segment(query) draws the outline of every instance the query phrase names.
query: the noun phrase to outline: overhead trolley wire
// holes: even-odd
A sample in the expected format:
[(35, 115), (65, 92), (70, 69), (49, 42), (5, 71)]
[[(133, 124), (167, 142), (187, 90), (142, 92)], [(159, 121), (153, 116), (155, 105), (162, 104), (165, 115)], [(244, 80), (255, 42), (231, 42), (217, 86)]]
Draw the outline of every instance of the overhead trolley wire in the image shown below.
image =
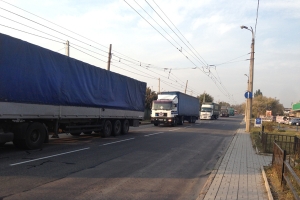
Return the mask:
[(147, 3), (153, 10), (161, 19), (161, 20), (165, 22), (165, 23), (170, 29), (183, 43), (199, 60), (202, 64), (207, 65), (207, 63), (205, 63), (194, 54), (194, 53), (186, 44), (178, 35), (169, 25), (160, 15), (151, 5), (147, 0), (145, 0)]
[(207, 63), (201, 56), (194, 48), (184, 36), (183, 35), (180, 31), (169, 18), (165, 13), (157, 4), (154, 0), (153, 1), (159, 9), (164, 15), (171, 23), (181, 35), (184, 39), (185, 38), (185, 39), (190, 45), (198, 54), (199, 56), (206, 64), (207, 66)]

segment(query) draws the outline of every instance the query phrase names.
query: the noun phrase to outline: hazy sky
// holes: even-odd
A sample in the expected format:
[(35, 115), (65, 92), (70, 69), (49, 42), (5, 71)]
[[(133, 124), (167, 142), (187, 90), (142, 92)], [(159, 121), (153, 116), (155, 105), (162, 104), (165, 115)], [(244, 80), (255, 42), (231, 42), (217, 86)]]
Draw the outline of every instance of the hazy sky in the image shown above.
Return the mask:
[(291, 103), (299, 102), (300, 98), (300, 68), (300, 0), (264, 0), (259, 2), (259, 9), (257, 0), (148, 0), (48, 0), (0, 0), (0, 32), (52, 50), (65, 55), (64, 44), (68, 39), (70, 43), (70, 56), (101, 68), (107, 69), (107, 56), (109, 47), (112, 43), (112, 55), (111, 71), (118, 73), (146, 82), (148, 87), (155, 91), (159, 91), (159, 78), (160, 80), (160, 91), (179, 91), (184, 92), (187, 84), (187, 94), (197, 96), (205, 92), (213, 96), (216, 102), (223, 101), (233, 104), (239, 104), (245, 102), (244, 94), (247, 88), (247, 76), (249, 72), (251, 44), (252, 33), (248, 30), (239, 28), (242, 24), (256, 31), (255, 44), (254, 79), (254, 92), (259, 89), (267, 97), (275, 98), (286, 107), (291, 107)]

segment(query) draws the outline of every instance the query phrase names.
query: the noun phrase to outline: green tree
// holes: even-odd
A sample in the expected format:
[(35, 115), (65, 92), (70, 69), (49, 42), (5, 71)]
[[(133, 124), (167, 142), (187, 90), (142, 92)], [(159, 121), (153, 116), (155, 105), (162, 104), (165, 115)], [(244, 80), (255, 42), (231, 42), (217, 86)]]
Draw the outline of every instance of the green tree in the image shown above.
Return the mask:
[(226, 102), (221, 102), (223, 101), (219, 102), (219, 105), (222, 106), (230, 106), (230, 104)]
[(284, 109), (283, 105), (278, 102), (280, 101), (273, 98), (267, 97), (260, 95), (253, 99), (252, 110), (253, 117), (258, 117), (261, 115), (265, 116), (267, 110), (271, 110), (273, 116), (279, 115), (283, 115)]
[(245, 103), (241, 103), (243, 104), (233, 105), (231, 106), (236, 110), (238, 114), (245, 113)]
[(256, 90), (255, 94), (254, 92), (254, 97), (263, 96), (262, 92), (261, 92), (259, 88), (258, 90)]
[(150, 87), (147, 87), (146, 91), (145, 106), (146, 109), (150, 110), (152, 106), (152, 102), (153, 100), (157, 100), (158, 96), (156, 92), (151, 90)]
[(213, 102), (214, 98), (210, 95), (204, 92), (204, 93), (199, 96), (196, 97), (198, 98), (200, 103), (203, 103), (204, 102), (204, 98), (205, 98), (205, 102)]

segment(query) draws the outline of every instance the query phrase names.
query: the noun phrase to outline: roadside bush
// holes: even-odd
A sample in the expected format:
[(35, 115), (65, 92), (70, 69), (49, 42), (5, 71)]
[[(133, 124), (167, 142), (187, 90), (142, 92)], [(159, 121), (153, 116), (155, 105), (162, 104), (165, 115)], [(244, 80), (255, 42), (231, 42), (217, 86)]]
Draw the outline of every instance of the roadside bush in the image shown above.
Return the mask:
[(265, 131), (272, 132), (274, 131), (274, 126), (273, 128), (274, 124), (273, 122), (264, 122), (263, 124)]

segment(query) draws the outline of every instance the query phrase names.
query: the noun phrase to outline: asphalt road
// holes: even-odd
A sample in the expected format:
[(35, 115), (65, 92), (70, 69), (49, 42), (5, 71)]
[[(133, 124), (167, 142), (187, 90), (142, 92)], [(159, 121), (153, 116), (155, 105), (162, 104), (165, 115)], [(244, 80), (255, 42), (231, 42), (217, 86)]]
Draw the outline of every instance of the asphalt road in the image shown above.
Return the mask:
[(19, 150), (9, 143), (0, 148), (0, 199), (84, 199), (103, 199), (120, 200), (131, 199), (148, 200), (162, 199), (166, 200), (183, 199), (189, 200), (197, 198), (209, 175), (218, 160), (223, 154), (240, 125), (243, 116), (236, 116), (227, 118), (220, 118), (216, 120), (199, 120), (194, 124), (185, 123), (184, 125), (175, 127), (154, 126), (150, 124), (130, 129), (129, 134), (117, 137), (103, 138), (96, 134), (75, 136), (61, 134), (59, 139), (53, 139), (40, 150), (26, 151)]

